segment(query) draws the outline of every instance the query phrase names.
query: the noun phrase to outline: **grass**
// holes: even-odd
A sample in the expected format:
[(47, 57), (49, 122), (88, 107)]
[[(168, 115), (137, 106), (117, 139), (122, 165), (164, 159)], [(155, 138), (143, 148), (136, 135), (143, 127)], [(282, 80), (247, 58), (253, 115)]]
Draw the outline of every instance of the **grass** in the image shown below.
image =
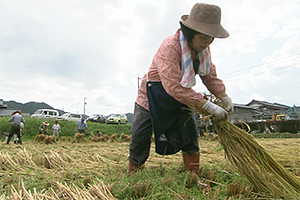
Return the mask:
[[(119, 125), (113, 124), (104, 124), (93, 122), (87, 122), (88, 130), (87, 134), (86, 132), (86, 137), (89, 137), (92, 133), (96, 134), (97, 129), (98, 130), (103, 134), (111, 135), (115, 133), (116, 133), (118, 137), (122, 134), (120, 133), (130, 134), (131, 130), (131, 125), (129, 124), (123, 124)], [(22, 134), (22, 138), (24, 141), (29, 140), (29, 141), (33, 140), (35, 136), (39, 133), (39, 127), (45, 119), (39, 119), (27, 117), (25, 117), (25, 125), (24, 123), (25, 130)], [(65, 120), (58, 120), (59, 125), (60, 123), (61, 131), (60, 136), (73, 137), (77, 131), (76, 129), (75, 131), (76, 122), (69, 122)], [(11, 122), (8, 122), (9, 117), (0, 117), (0, 132), (9, 132), (11, 127)], [(50, 124), (48, 128), (48, 130), (47, 134), (51, 136), (51, 129), (55, 121), (54, 119), (47, 119)]]
[[(220, 145), (218, 140), (209, 141), (202, 137), (199, 141), (201, 147), (200, 168), (200, 176), (202, 180), (211, 186), (210, 190), (206, 191), (195, 183), (192, 177), (185, 173), (182, 162), (181, 153), (169, 156), (162, 156), (154, 153), (154, 144), (152, 144), (150, 156), (143, 170), (128, 176), (128, 150), (129, 142), (85, 142), (80, 143), (64, 142), (60, 141), (52, 144), (44, 144), (25, 141), (22, 146), (13, 144), (7, 145), (0, 143), (0, 175), (2, 180), (0, 184), (0, 199), (18, 199), (16, 194), (22, 194), (23, 199), (32, 199), (35, 193), (35, 199), (42, 199), (41, 195), (61, 200), (63, 196), (75, 199), (101, 199), (99, 195), (109, 196), (106, 190), (112, 193), (108, 199), (225, 199), (272, 199), (272, 195), (267, 193), (257, 193), (248, 180), (239, 175), (235, 169), (225, 157), (224, 150), (220, 150)], [(300, 139), (267, 139), (263, 138), (257, 140), (272, 155), (291, 172), (300, 176), (300, 164), (299, 149)]]

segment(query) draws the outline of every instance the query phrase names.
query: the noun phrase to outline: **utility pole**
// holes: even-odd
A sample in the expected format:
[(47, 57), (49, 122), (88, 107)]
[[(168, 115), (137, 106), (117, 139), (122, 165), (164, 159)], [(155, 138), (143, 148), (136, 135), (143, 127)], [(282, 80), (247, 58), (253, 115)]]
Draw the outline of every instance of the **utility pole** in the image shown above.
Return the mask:
[(85, 120), (85, 105), (87, 104), (86, 101), (86, 99), (88, 98), (84, 97), (84, 105), (83, 116)]
[(142, 78), (138, 77), (137, 77), (138, 85), (138, 90), (140, 85), (139, 82)]

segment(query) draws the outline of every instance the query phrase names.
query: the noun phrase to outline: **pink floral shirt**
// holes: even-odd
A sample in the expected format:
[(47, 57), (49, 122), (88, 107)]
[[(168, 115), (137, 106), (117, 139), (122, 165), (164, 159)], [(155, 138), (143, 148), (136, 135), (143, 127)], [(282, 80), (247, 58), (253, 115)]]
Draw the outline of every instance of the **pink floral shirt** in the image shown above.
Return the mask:
[[(182, 59), (179, 37), (179, 29), (175, 35), (169, 37), (164, 40), (161, 45), (154, 57), (151, 65), (148, 72), (148, 81), (160, 81), (167, 93), (181, 103), (191, 107), (195, 106), (197, 102), (203, 99), (203, 96), (192, 89), (183, 87), (180, 83), (182, 78), (181, 63), (181, 57)], [(209, 91), (214, 94), (225, 92), (225, 87), (222, 80), (218, 79), (217, 76), (215, 67), (212, 63), (210, 73), (206, 76), (201, 76), (202, 81)], [(146, 89), (147, 78), (146, 73), (143, 78), (139, 89), (137, 98), (135, 102), (149, 111), (149, 107)]]

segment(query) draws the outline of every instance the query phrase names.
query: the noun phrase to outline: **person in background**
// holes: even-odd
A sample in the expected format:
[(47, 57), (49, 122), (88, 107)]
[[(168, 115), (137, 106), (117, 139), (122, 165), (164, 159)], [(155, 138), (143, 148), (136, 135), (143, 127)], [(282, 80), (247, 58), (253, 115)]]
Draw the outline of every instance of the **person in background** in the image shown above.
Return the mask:
[[(24, 131), (24, 126), (23, 122), (20, 122), (20, 137), (22, 137), (22, 131)], [(19, 143), (19, 139), (17, 135), (18, 134), (14, 134), (14, 142), (15, 144)]]
[(59, 133), (61, 130), (60, 125), (59, 125), (57, 120), (56, 120), (54, 125), (53, 123), (52, 129), (52, 133), (55, 137), (56, 135), (56, 140), (57, 142), (59, 137)]
[(87, 125), (83, 118), (76, 124), (75, 130), (78, 130), (79, 133), (81, 133), (85, 134), (86, 133), (84, 132), (88, 130)]
[(96, 132), (98, 137), (103, 135), (98, 129)]
[(12, 122), (14, 123), (12, 124), (10, 132), (8, 136), (6, 144), (9, 144), (11, 138), (15, 133), (19, 139), (19, 142), (22, 146), (22, 140), (20, 132), (20, 126), (21, 122), (25, 123), (25, 121), (21, 114), (21, 111), (20, 110), (14, 111), (11, 115), (10, 119), (7, 121)]
[[(205, 111), (217, 119), (222, 120), (226, 120), (228, 113), (233, 111), (232, 99), (225, 92), (225, 87), (222, 81), (217, 77), (215, 65), (212, 63), (210, 53), (210, 44), (217, 38), (226, 38), (230, 34), (221, 26), (221, 10), (218, 6), (201, 3), (196, 3), (191, 10), (190, 15), (182, 15), (180, 23), (180, 27), (175, 34), (165, 39), (154, 56), (150, 68), (143, 78), (140, 86), (135, 104), (134, 113), (131, 131), (132, 135), (129, 147), (129, 174), (136, 172), (145, 163), (149, 156), (152, 133), (154, 130), (155, 142), (155, 152), (161, 155), (169, 155), (177, 153), (181, 150), (185, 168), (192, 173), (199, 174), (199, 160), (200, 154), (198, 140), (198, 129), (191, 108)], [(209, 91), (222, 101), (222, 107), (215, 104), (205, 99), (201, 94), (196, 92), (192, 88), (196, 83), (195, 76), (198, 74)]]
[(39, 127), (39, 134), (45, 134), (46, 135), (48, 130), (48, 126), (51, 125), (46, 121), (44, 121)]

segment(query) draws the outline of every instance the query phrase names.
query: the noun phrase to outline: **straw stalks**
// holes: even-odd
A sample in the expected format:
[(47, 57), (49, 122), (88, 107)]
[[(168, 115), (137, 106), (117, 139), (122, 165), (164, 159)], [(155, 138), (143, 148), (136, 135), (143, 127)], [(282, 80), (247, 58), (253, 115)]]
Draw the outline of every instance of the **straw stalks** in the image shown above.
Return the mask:
[(243, 130), (234, 125), (228, 121), (218, 121), (214, 120), (215, 129), (218, 134), (227, 157), (232, 164), (237, 168), (238, 172), (249, 180), (258, 191), (263, 192), (269, 192), (270, 194), (288, 199), (300, 199), (299, 195), (300, 193), (300, 182), (298, 178), (289, 172), (268, 154), (264, 148), (255, 141), (253, 137)]
[[(214, 127), (219, 137), (227, 158), (242, 176), (246, 177), (253, 185), (255, 190), (262, 192), (268, 192), (272, 195), (285, 198), (286, 199), (300, 199), (300, 179), (288, 171), (282, 166), (270, 155), (266, 151), (253, 137), (244, 130), (238, 127), (226, 120), (220, 121), (215, 119), (204, 110), (195, 108), (191, 109), (196, 113), (205, 116), (205, 118), (210, 117), (214, 125)], [(221, 105), (221, 101), (211, 94), (204, 97), (207, 99), (218, 105)]]
[(266, 191), (276, 196), (288, 199), (300, 199), (299, 195), (300, 193), (300, 182), (298, 178), (288, 171), (272, 158), (261, 145), (256, 142), (253, 137), (243, 130), (234, 125), (228, 121), (215, 121), (213, 123), (218, 134), (227, 157), (232, 164), (237, 168), (238, 172), (249, 180), (258, 191), (262, 192)]
[[(24, 187), (23, 181), (21, 181), (21, 185), (17, 189), (13, 186), (11, 186), (11, 195), (6, 197), (9, 199), (16, 200), (33, 200), (31, 199), (40, 200), (67, 200), (71, 199), (92, 200), (99, 200), (97, 199), (106, 200), (117, 200), (113, 196), (109, 190), (102, 181), (98, 180), (98, 183), (91, 185), (88, 189), (83, 186), (79, 187), (73, 184), (69, 187), (66, 183), (64, 184), (59, 182), (55, 182), (56, 190), (51, 189), (50, 191), (42, 193), (37, 193), (36, 190), (32, 192)], [(0, 199), (7, 199), (3, 194)]]
[(51, 150), (50, 151), (50, 155), (45, 155), (47, 154), (43, 153), (45, 157), (44, 164), (46, 168), (51, 169), (58, 169), (63, 170), (65, 165), (65, 164), (64, 160), (60, 157), (58, 153)]
[(78, 143), (81, 142), (85, 141), (85, 138), (83, 133), (75, 133), (74, 140), (74, 142)]

